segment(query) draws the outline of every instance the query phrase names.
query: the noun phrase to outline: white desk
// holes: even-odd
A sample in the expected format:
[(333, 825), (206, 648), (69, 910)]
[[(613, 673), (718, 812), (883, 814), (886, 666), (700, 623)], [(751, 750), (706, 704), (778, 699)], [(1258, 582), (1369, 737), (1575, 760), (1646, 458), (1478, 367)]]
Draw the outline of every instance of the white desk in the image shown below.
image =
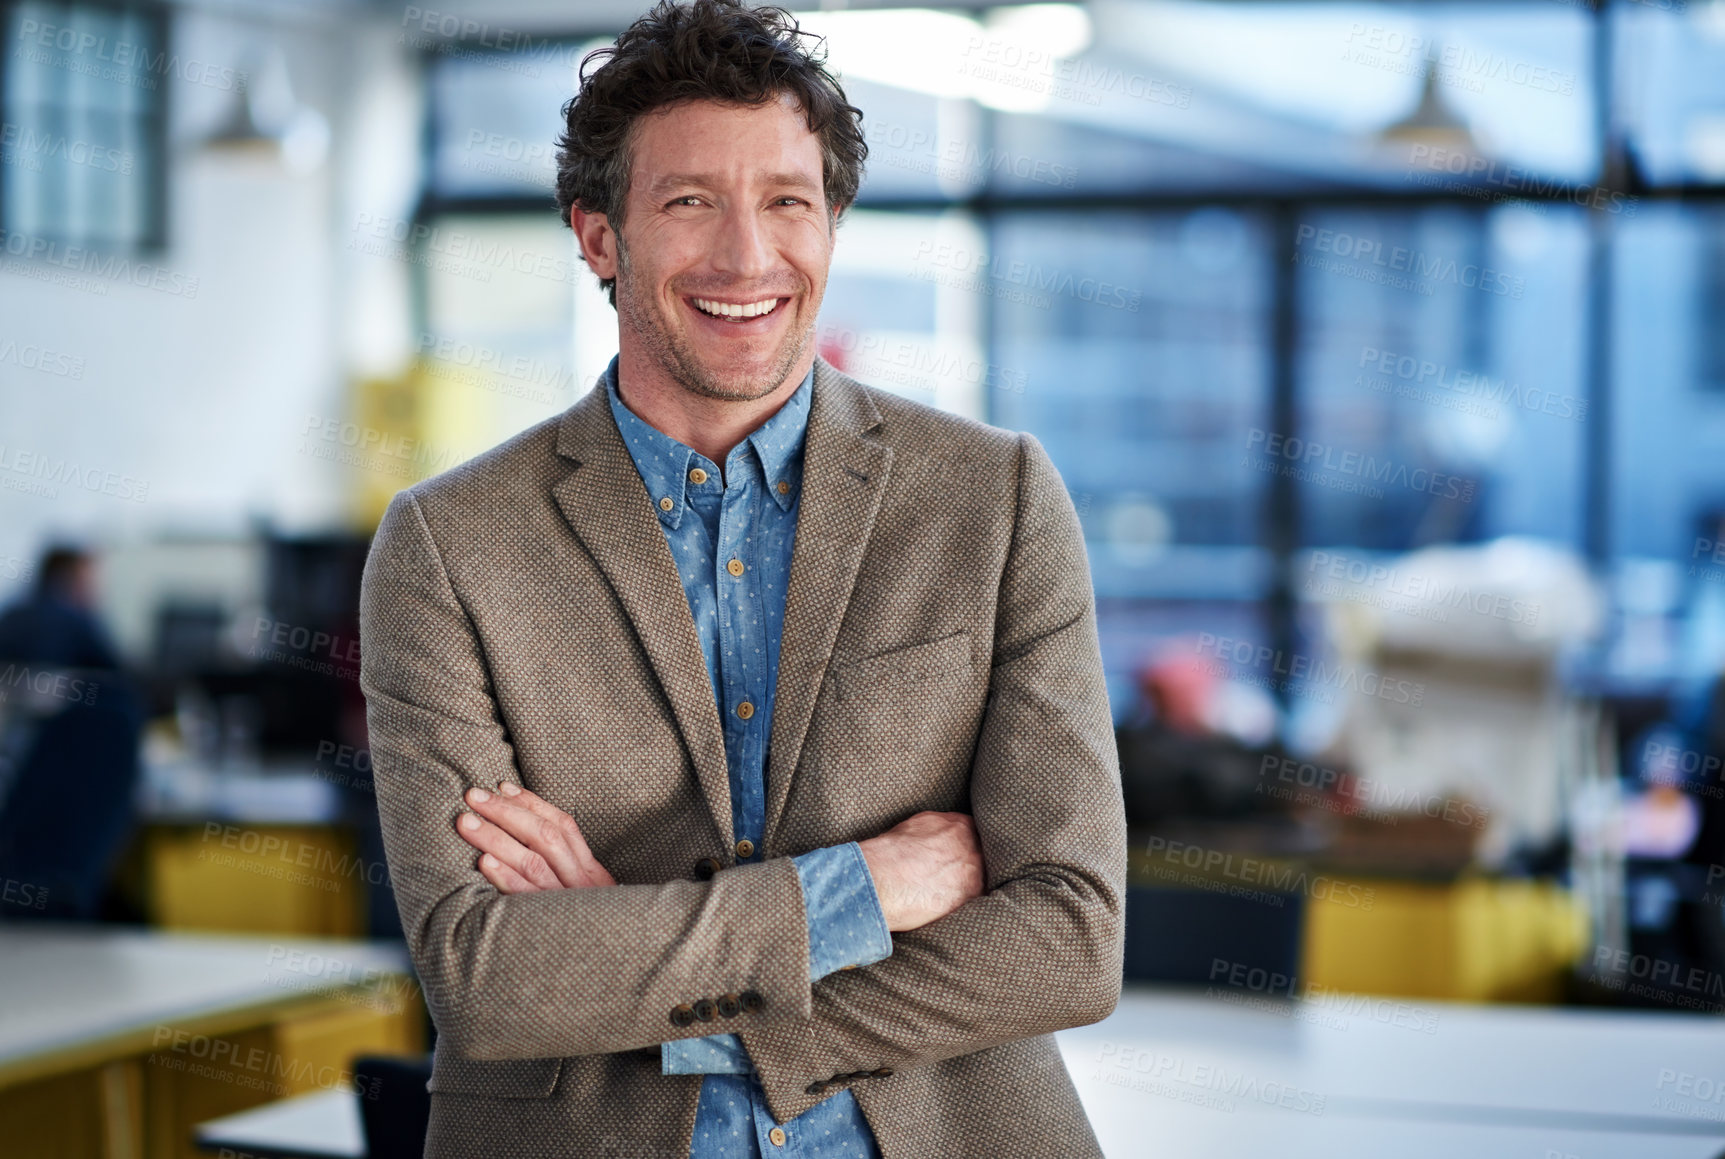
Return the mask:
[(396, 945), (245, 936), (190, 935), (79, 926), (31, 925), (0, 925), (0, 1082), (43, 1066), (43, 1060), (68, 1053), (99, 1052), (123, 1039), (148, 1050), (155, 1028), (178, 1025), (189, 1019), (302, 999), (311, 994), (409, 973), (406, 951)]
[(333, 1091), (352, 1104), (344, 1076), (358, 1054), (417, 1054), (424, 1050), (419, 999), (400, 945), (279, 938), (173, 934), (120, 929), (0, 923), (0, 1155), (186, 1155), (196, 1124), (286, 1096)]
[(344, 1091), (326, 1091), (288, 1099), (198, 1125), (196, 1132), (198, 1145), (207, 1150), (226, 1150), (270, 1159), (365, 1159), (366, 1151), (362, 1119), (355, 1094)]
[[(1239, 1156), (1272, 1159), (1459, 1159), (1714, 1159), (1722, 1144), (1696, 1137), (1598, 1133), (1542, 1127), (1510, 1127), (1384, 1119), (1346, 1118), (1329, 1114), (1316, 1118), (1243, 1112), (1221, 1113), (1168, 1101), (1154, 1107), (1110, 1107), (1086, 1095), (1086, 1106), (1110, 1159), (1186, 1159), (1234, 1159)], [(365, 1159), (362, 1121), (355, 1096), (344, 1092), (320, 1092), (201, 1124), (196, 1132), (200, 1146), (211, 1151), (225, 1149), (265, 1159)]]
[[(1354, 997), (1326, 1006), (1247, 1008), (1184, 991), (1133, 989), (1105, 1022), (1057, 1036), (1080, 1095), (1109, 1159), (1229, 1159), (1257, 1156), (1273, 1159), (1712, 1159), (1725, 1152), (1725, 1094), (1705, 1099), (1678, 1093), (1679, 1074), (1725, 1082), (1725, 1020), (1652, 1014), (1430, 1003), (1353, 1006)], [(359, 1152), (340, 1149), (359, 1136), (355, 1100), (314, 1096), (204, 1125), (200, 1137), (261, 1154), (350, 1158)]]
[(1233, 1114), (1184, 1107), (1159, 1099), (1160, 1107), (1113, 1116), (1087, 1099), (1085, 1103), (1107, 1159), (1717, 1159), (1725, 1143), (1716, 1138), (1580, 1131), (1551, 1127), (1509, 1127), (1410, 1120), (1366, 1120), (1327, 1115), (1318, 1118), (1237, 1111)]
[(1502, 1156), (1649, 1159), (1715, 1159), (1725, 1144), (1725, 1020), (1693, 1016), (1502, 1006), (1465, 1006), (1419, 1001), (1394, 1024), (1391, 1009), (1349, 1011), (1346, 1006), (1275, 1005), (1266, 1011), (1204, 998), (1199, 992), (1133, 988), (1109, 1020), (1058, 1035), (1068, 1069), (1109, 1156), (1157, 1155), (1159, 1159), (1226, 1155), (1305, 1156)]

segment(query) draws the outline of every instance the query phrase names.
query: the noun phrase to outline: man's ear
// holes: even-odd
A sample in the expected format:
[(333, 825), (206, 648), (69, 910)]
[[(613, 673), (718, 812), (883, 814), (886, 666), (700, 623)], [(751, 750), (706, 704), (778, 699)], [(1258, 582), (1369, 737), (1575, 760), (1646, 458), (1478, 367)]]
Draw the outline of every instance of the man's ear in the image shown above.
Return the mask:
[(587, 212), (576, 206), (571, 209), (570, 222), (585, 261), (594, 274), (601, 279), (615, 279), (618, 273), (617, 237), (605, 214)]

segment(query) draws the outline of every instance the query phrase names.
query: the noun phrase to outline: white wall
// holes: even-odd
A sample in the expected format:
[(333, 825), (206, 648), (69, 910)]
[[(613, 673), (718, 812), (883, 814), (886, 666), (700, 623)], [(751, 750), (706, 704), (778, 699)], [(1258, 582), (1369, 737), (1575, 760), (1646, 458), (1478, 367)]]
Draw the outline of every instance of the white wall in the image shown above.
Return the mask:
[[(312, 172), (295, 173), (276, 156), (213, 152), (202, 143), (229, 112), (236, 93), (186, 79), (198, 70), (183, 67), (161, 78), (169, 113), (167, 250), (140, 258), (196, 284), (195, 295), (170, 293), (86, 274), (99, 290), (52, 284), (37, 276), (59, 268), (10, 256), (0, 263), (0, 457), (0, 501), (0, 601), (12, 596), (45, 537), (70, 534), (107, 544), (140, 543), (162, 533), (240, 535), (258, 518), (292, 531), (346, 525), (350, 492), (346, 469), (298, 451), (309, 416), (346, 418), (350, 376), (395, 373), (410, 353), (408, 275), (401, 263), (358, 255), (346, 247), (358, 213), (407, 218), (416, 188), (421, 121), (416, 59), (397, 43), (396, 19), (280, 12), (269, 16), (177, 8), (171, 46), (179, 58), (248, 72), (254, 85), (274, 85), (283, 63), (297, 102), (325, 117), (333, 133), (326, 160)], [(53, 495), (20, 491), (20, 452), (131, 478), (117, 487), (129, 493), (146, 484), (141, 502), (37, 478)], [(81, 362), (81, 377), (43, 373), (6, 356), (7, 342), (55, 351)], [(271, 45), (279, 48), (276, 66), (266, 62)]]

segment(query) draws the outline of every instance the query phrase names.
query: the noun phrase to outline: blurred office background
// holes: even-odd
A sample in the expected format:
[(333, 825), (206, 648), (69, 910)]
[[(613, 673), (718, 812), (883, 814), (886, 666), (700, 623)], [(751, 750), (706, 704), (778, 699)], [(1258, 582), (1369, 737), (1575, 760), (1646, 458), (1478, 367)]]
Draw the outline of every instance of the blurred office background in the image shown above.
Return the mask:
[[(1469, 1153), (1714, 1155), (1725, 1072), (1684, 1070), (1687, 1045), (1605, 1046), (1606, 1027), (1713, 1032), (1725, 1003), (1725, 225), (1725, 4), (1714, 0), (1376, 4), (1093, 0), (915, 9), (854, 2), (800, 12), (865, 116), (869, 175), (842, 229), (817, 341), (825, 358), (874, 386), (1040, 438), (1063, 474), (1086, 533), (1133, 838), (1127, 962), (1130, 993), (1172, 1003), (1202, 1041), (1212, 1018), (1264, 1017), (1282, 1029), (1352, 1012), (1356, 1045), (1386, 1021), (1341, 994), (1386, 997), (1466, 1071), (1478, 1032), (1571, 1056), (1514, 1022), (1533, 1006), (1588, 1019), (1578, 1040), (1647, 1070), (1566, 1112), (1514, 1077), (1495, 1090), (1527, 1135), (1465, 1139)], [(377, 833), (357, 669), (356, 587), (370, 532), (390, 495), (572, 405), (616, 351), (616, 323), (553, 208), (553, 143), (580, 59), (639, 14), (624, 0), (411, 6), (362, 0), (191, 0), (174, 4), (0, 0), (0, 604), (0, 960), (60, 980), (0, 1056), (0, 1118), (39, 1133), (43, 1153), (192, 1154), (191, 1125), (288, 1095), (345, 1092), (356, 1054), (415, 1056), (431, 1034), (408, 980)], [(99, 1063), (51, 1007), (147, 974), (197, 972), (271, 1014), (185, 1032), (251, 1034), (277, 1057), (332, 1066), (343, 1078), (190, 1079), (179, 1007)], [(1097, 1082), (1080, 1090), (1152, 1129), (1211, 1139), (1203, 1109)], [(74, 1144), (41, 1107), (99, 1108)], [(1618, 1118), (1585, 1138), (1563, 1133), (1586, 1114)], [(1383, 1145), (1326, 1137), (1324, 1154)]]

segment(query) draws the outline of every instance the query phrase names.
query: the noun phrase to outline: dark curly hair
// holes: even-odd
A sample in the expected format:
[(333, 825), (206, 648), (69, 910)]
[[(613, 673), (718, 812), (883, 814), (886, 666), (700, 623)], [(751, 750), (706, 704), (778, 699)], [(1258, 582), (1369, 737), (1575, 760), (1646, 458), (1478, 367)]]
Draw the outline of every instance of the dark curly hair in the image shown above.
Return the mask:
[[(568, 226), (572, 207), (605, 215), (620, 236), (630, 175), (630, 151), (634, 128), (645, 114), (685, 100), (711, 100), (729, 104), (762, 105), (788, 92), (795, 98), (821, 145), (824, 190), (829, 211), (836, 217), (856, 199), (868, 150), (860, 126), (862, 111), (848, 103), (839, 82), (824, 68), (825, 54), (814, 34), (800, 29), (789, 11), (772, 6), (750, 7), (738, 0), (662, 0), (621, 34), (614, 45), (591, 51), (580, 64), (578, 93), (561, 108), (567, 129), (558, 138), (556, 197), (562, 220)], [(615, 278), (600, 281), (615, 306)]]

